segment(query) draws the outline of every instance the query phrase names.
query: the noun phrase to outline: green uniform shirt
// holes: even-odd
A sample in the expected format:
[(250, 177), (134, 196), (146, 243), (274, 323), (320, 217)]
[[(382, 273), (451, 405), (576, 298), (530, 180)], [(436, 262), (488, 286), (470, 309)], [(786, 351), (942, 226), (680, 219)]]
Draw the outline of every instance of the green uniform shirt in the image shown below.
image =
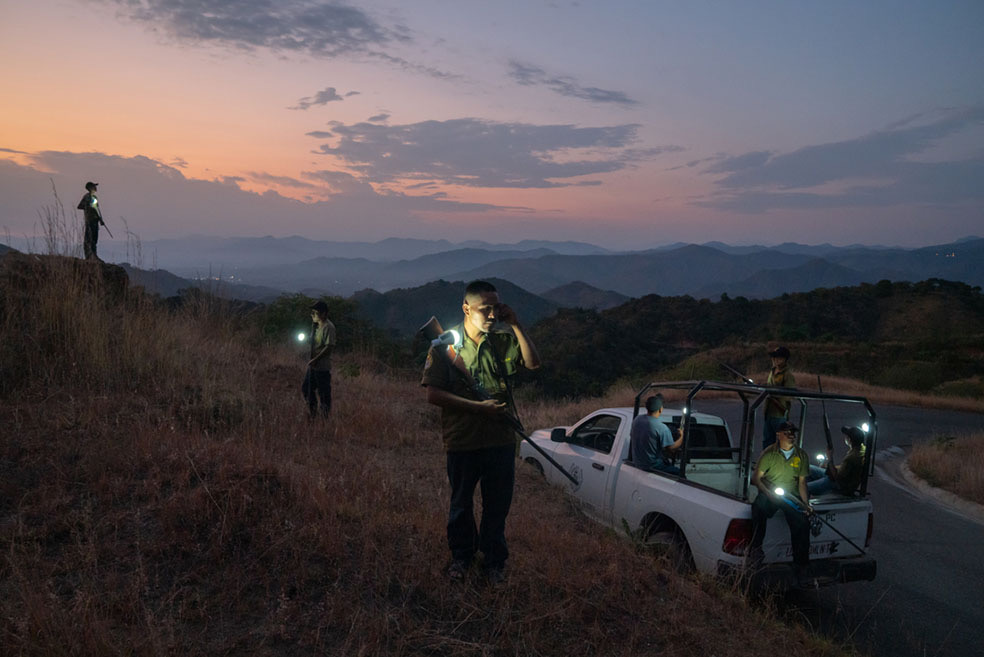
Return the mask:
[[(791, 401), (790, 397), (777, 397), (771, 396), (766, 400), (765, 417), (788, 417)], [(779, 371), (771, 370), (766, 384), (771, 387), (776, 387), (795, 388), (795, 378), (787, 366), (785, 369)]]
[(98, 223), (102, 221), (101, 212), (99, 208), (98, 199), (95, 193), (87, 192), (82, 198), (77, 207), (78, 209), (83, 210), (85, 221), (91, 223)]
[(864, 460), (864, 455), (865, 449), (862, 445), (859, 450), (851, 449), (845, 457), (841, 464), (837, 469), (837, 475), (835, 481), (836, 486), (839, 492), (845, 495), (852, 495), (859, 487), (863, 476)]
[(788, 492), (799, 495), (799, 477), (807, 477), (809, 473), (809, 459), (805, 451), (795, 445), (791, 456), (787, 459), (779, 449), (777, 444), (772, 444), (763, 451), (759, 459), (757, 468), (761, 473), (761, 478), (767, 478), (772, 488), (781, 487)]
[[(435, 352), (448, 347), (432, 347), (428, 354), (421, 382), (423, 386), (434, 386), (467, 399), (478, 400), (488, 397), (505, 402), (509, 399), (505, 377), (514, 375), (522, 359), (518, 341), (511, 332), (492, 332), (485, 334), (479, 343), (474, 343), (465, 333), (462, 324), (454, 328), (462, 337), (463, 343), (458, 351), (464, 363), (481, 390), (477, 395), (463, 374), (446, 358)], [(511, 444), (515, 443), (515, 432), (506, 421), (483, 414), (458, 409), (442, 407), (442, 434), (446, 451), (453, 452), (474, 450)], [(493, 345), (501, 360), (502, 372), (492, 349)]]
[[(311, 350), (311, 357), (314, 358), (316, 354), (321, 353), (321, 356), (310, 365), (311, 369), (319, 371), (327, 371), (331, 369), (331, 357), (332, 351), (337, 342), (336, 335), (336, 329), (334, 325), (331, 321), (326, 320), (312, 333)], [(324, 350), (325, 345), (330, 348)]]

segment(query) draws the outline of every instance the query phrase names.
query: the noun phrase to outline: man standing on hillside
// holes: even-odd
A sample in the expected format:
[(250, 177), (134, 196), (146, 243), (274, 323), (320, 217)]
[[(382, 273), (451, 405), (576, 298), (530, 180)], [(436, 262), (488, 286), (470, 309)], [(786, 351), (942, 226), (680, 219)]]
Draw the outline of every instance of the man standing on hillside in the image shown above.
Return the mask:
[[(805, 584), (808, 573), (810, 539), (809, 516), (813, 511), (808, 502), (807, 478), (809, 474), (809, 460), (805, 451), (795, 444), (799, 428), (789, 422), (784, 422), (777, 429), (777, 442), (763, 450), (758, 460), (751, 483), (758, 488), (758, 493), (752, 505), (752, 535), (749, 555), (752, 562), (760, 562), (763, 557), (762, 547), (766, 531), (767, 520), (778, 511), (783, 512), (789, 528), (795, 571), (800, 584)], [(800, 501), (795, 508), (788, 500), (798, 495)], [(779, 487), (784, 493), (777, 493)]]
[(302, 391), (308, 403), (311, 417), (316, 418), (320, 400), (320, 408), (322, 416), (327, 418), (330, 412), (332, 395), (331, 378), (331, 354), (336, 342), (336, 328), (328, 318), (328, 307), (324, 300), (319, 300), (311, 306), (312, 327), (310, 360), (308, 361), (306, 374), (302, 387)]
[(97, 253), (97, 248), (99, 225), (105, 226), (99, 206), (99, 202), (96, 193), (98, 184), (93, 182), (87, 182), (85, 186), (86, 192), (76, 208), (84, 211), (84, 238), (83, 245), (85, 258), (99, 260)]
[(677, 475), (681, 474), (680, 469), (667, 462), (664, 451), (678, 451), (683, 441), (683, 427), (677, 428), (677, 437), (675, 441), (668, 426), (658, 419), (662, 413), (664, 400), (661, 393), (648, 398), (645, 403), (646, 413), (636, 417), (631, 425), (629, 458), (640, 468), (647, 471), (658, 471)]
[[(777, 427), (788, 420), (791, 401), (789, 397), (769, 396), (766, 400), (765, 404), (763, 428), (763, 448), (768, 447), (776, 442)], [(788, 367), (789, 351), (786, 347), (781, 346), (769, 353), (772, 363), (772, 367), (767, 382), (767, 386), (791, 388), (795, 387), (795, 378)]]
[[(453, 580), (463, 579), (479, 550), (484, 554), (483, 567), (490, 583), (498, 583), (504, 579), (508, 550), (505, 535), (505, 524), (512, 500), (515, 471), (516, 434), (509, 417), (512, 400), (510, 378), (521, 366), (532, 370), (541, 366), (537, 349), (510, 307), (501, 303), (496, 288), (486, 281), (474, 281), (467, 286), (462, 306), (464, 321), (454, 328), (461, 340), (461, 345), (431, 347), (421, 379), (427, 391), (427, 401), (441, 408), (442, 430), (451, 495), (447, 527), (447, 538), (452, 560), (447, 575)], [(481, 484), (482, 512), (480, 524), (476, 530), (473, 497), (477, 484)], [(497, 321), (507, 325), (512, 330), (492, 330)]]

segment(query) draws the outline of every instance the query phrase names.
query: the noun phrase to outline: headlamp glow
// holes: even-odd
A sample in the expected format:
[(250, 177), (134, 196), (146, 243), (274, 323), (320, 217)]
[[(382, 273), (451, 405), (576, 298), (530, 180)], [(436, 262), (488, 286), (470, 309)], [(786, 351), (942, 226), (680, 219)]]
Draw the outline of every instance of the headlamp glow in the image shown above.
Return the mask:
[(297, 334), (297, 341), (299, 342), (303, 342), (306, 338), (306, 334), (302, 332), (301, 332)]
[(784, 496), (785, 492), (783, 488), (779, 487), (778, 487), (774, 490), (775, 494), (781, 497)]
[(868, 433), (870, 429), (870, 425), (866, 422), (861, 424), (861, 429), (864, 433)]
[(826, 458), (824, 454), (820, 453), (819, 452), (816, 456), (816, 460), (819, 462), (823, 462)]

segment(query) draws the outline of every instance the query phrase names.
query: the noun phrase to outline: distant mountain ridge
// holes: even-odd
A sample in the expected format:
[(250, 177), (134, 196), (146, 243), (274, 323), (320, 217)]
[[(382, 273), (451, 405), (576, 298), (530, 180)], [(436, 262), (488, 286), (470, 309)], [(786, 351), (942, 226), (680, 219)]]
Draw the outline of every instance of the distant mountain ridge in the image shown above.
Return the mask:
[[(155, 271), (166, 270), (187, 280), (221, 280), (228, 291), (238, 285), (251, 301), (277, 292), (346, 297), (368, 288), (381, 293), (420, 286), (439, 280), (501, 279), (545, 298), (557, 291), (556, 303), (597, 309), (611, 306), (615, 301), (590, 290), (605, 291), (631, 299), (651, 294), (684, 295), (715, 300), (722, 295), (760, 299), (823, 288), (891, 281), (919, 281), (931, 278), (958, 281), (974, 286), (984, 285), (984, 238), (966, 238), (950, 243), (919, 248), (785, 244), (774, 246), (731, 246), (719, 243), (673, 245), (638, 251), (614, 252), (579, 242), (524, 241), (513, 244), (493, 244), (472, 241), (456, 245), (444, 240), (412, 240), (393, 238), (374, 243), (314, 241), (299, 237), (279, 238), (202, 238), (196, 244), (175, 240), (170, 248), (185, 248), (184, 259), (209, 258), (209, 267), (167, 268), (155, 257)], [(140, 253), (146, 255), (151, 244), (158, 248), (168, 240), (145, 244)], [(161, 287), (180, 285), (159, 275)], [(111, 241), (103, 254), (113, 262)], [(568, 287), (576, 282), (585, 286), (580, 291)]]

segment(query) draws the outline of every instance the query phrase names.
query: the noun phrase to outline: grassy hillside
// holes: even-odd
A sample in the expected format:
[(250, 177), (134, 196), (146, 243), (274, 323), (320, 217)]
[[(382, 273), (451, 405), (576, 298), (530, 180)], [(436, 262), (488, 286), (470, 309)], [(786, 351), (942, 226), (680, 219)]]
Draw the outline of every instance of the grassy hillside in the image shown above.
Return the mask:
[[(508, 528), (513, 556), (508, 582), (492, 589), (474, 581), (455, 586), (445, 580), (444, 516), (448, 498), (436, 410), (426, 405), (414, 375), (402, 375), (381, 364), (370, 349), (352, 348), (337, 355), (334, 412), (330, 422), (308, 421), (298, 390), (303, 364), (295, 349), (270, 343), (250, 322), (211, 297), (199, 296), (173, 310), (119, 285), (114, 268), (62, 258), (37, 258), (33, 267), (5, 258), (0, 264), (0, 427), (0, 653), (7, 655), (111, 654), (580, 655), (612, 654), (745, 655), (766, 642), (776, 652), (806, 656), (843, 654), (840, 649), (749, 607), (737, 593), (713, 583), (677, 578), (658, 559), (587, 520), (527, 468), (519, 468), (514, 510)], [(526, 403), (522, 410), (531, 426), (570, 422), (587, 406)]]
[(979, 347), (984, 337), (984, 296), (979, 288), (935, 279), (915, 284), (884, 281), (875, 285), (825, 289), (766, 300), (724, 297), (717, 302), (689, 297), (646, 296), (606, 311), (563, 310), (533, 326), (533, 334), (546, 364), (541, 378), (545, 392), (557, 395), (596, 395), (621, 378), (637, 382), (669, 370), (692, 370), (701, 377), (720, 378), (724, 371), (713, 361), (715, 349), (730, 348), (734, 353), (730, 364), (745, 371), (766, 369), (769, 344), (784, 343), (792, 350), (794, 369), (861, 379), (866, 383), (919, 391), (984, 397), (984, 389), (977, 382), (984, 371), (984, 354)]

